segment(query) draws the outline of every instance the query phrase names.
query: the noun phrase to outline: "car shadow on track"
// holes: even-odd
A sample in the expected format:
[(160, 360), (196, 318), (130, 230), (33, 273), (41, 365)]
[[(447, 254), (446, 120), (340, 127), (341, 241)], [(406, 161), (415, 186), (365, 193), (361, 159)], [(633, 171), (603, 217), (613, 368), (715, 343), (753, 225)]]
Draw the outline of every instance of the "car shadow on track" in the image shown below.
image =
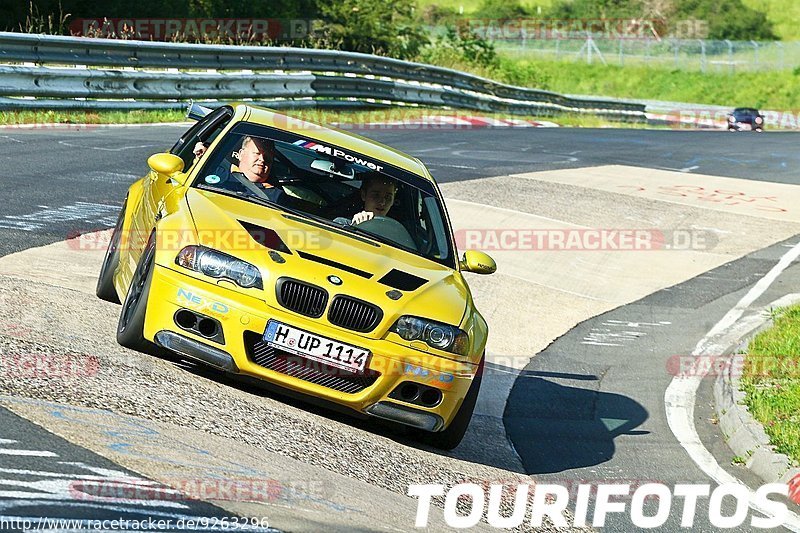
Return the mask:
[(522, 466), (510, 445), (500, 416), (494, 417), (483, 416), (477, 413), (473, 417), (463, 442), (453, 451), (443, 451), (420, 443), (415, 437), (417, 430), (363, 415), (351, 410), (304, 395), (296, 394), (257, 379), (229, 374), (206, 365), (193, 362), (166, 351), (162, 351), (154, 355), (169, 361), (177, 367), (198, 377), (226, 385), (252, 395), (269, 398), (290, 406), (360, 430), (387, 438), (402, 445), (461, 460), (519, 473), (523, 472)]
[(621, 435), (647, 435), (647, 431), (636, 430), (648, 417), (648, 412), (641, 404), (624, 395), (599, 391), (601, 375), (550, 372), (528, 368), (517, 377), (506, 404), (503, 420), (508, 436), (521, 460), (526, 474), (556, 473), (600, 464), (610, 460), (615, 454), (615, 438)]

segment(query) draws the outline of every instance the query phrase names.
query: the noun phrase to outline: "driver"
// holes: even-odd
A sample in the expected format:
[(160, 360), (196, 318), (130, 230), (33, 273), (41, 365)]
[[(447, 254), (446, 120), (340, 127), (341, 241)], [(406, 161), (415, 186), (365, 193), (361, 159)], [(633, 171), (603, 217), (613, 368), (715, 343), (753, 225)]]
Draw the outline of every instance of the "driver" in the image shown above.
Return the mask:
[(360, 191), (361, 198), (364, 203), (364, 207), (362, 211), (354, 215), (352, 219), (349, 223), (354, 225), (359, 224), (371, 219), (376, 216), (385, 217), (393, 205), (397, 191), (397, 183), (392, 179), (381, 174), (375, 173), (371, 173), (362, 179), (362, 183)]
[(238, 173), (243, 176), (249, 181), (259, 186), (270, 200), (274, 202), (280, 202), (285, 195), (282, 189), (274, 186), (269, 182), (271, 169), (274, 161), (275, 149), (273, 141), (258, 137), (245, 136), (242, 140), (241, 149), (237, 152), (238, 158), (238, 165), (231, 165), (230, 171), (231, 176), (224, 180), (224, 188), (240, 189), (244, 187), (232, 175)]

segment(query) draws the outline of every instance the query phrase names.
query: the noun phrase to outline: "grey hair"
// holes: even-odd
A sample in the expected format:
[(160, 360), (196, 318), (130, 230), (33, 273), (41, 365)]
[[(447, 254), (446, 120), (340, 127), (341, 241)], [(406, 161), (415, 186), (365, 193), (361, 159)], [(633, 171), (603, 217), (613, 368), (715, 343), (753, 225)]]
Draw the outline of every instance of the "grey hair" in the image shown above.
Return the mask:
[(247, 144), (251, 142), (255, 144), (259, 148), (265, 152), (269, 152), (270, 155), (274, 155), (275, 150), (274, 146), (274, 142), (272, 140), (259, 137), (255, 137), (248, 135), (243, 137), (241, 145), (242, 150)]

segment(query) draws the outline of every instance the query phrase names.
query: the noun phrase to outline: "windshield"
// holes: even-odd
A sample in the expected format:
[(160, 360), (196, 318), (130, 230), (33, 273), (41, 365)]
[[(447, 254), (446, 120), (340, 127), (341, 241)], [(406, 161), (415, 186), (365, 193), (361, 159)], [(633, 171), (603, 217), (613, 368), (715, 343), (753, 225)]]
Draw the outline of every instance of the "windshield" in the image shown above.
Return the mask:
[(455, 269), (449, 226), (433, 183), (411, 173), (346, 149), (320, 143), (283, 131), (243, 122), (232, 129), (221, 141), (204, 165), (194, 183), (195, 187), (236, 196), (246, 201), (274, 206), (351, 233), (369, 237), (382, 243), (405, 250)]

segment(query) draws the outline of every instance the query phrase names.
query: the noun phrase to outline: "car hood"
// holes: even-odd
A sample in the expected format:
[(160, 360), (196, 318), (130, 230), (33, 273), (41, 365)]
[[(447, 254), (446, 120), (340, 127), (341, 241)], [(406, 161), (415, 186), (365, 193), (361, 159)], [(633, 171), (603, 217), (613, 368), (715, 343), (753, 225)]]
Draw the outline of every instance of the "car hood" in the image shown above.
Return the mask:
[[(291, 277), (325, 288), (331, 298), (338, 294), (344, 294), (379, 305), (385, 316), (372, 335), (379, 336), (402, 315), (414, 315), (454, 325), (460, 324), (471, 296), (460, 272), (408, 252), (289, 213), (211, 191), (191, 188), (186, 197), (197, 232), (198, 244), (219, 250), (256, 265), (261, 271), (264, 281), (263, 299), (270, 305), (279, 307), (275, 293), (275, 281), (281, 277)], [(329, 280), (331, 276), (339, 277), (341, 285), (335, 285)], [(386, 294), (393, 291), (402, 295), (396, 300)], [(242, 289), (251, 295), (253, 289)]]

